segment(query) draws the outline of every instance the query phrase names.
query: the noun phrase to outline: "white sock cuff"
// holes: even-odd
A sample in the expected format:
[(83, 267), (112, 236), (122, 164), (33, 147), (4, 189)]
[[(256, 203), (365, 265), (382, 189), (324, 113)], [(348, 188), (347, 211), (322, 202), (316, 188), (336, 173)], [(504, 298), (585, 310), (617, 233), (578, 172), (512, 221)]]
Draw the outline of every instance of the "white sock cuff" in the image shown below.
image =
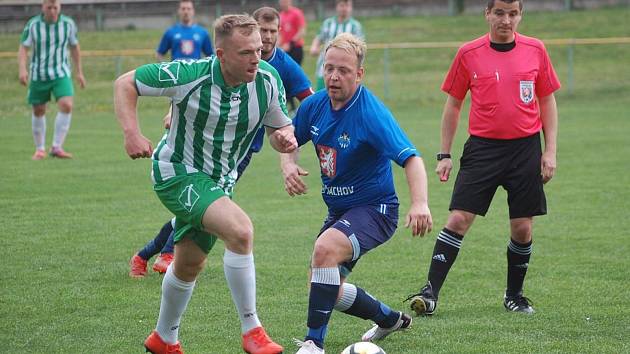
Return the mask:
[(345, 283), (342, 285), (343, 289), (342, 296), (335, 305), (334, 309), (338, 311), (345, 311), (349, 309), (353, 304), (356, 298), (357, 293), (357, 289), (355, 285), (349, 283)]
[(330, 268), (312, 268), (312, 274), (311, 283), (317, 283), (331, 285), (340, 285), (340, 275), (338, 267), (332, 267)]
[(169, 285), (181, 291), (186, 291), (195, 287), (196, 281), (188, 282), (180, 279), (175, 275), (174, 270), (172, 262), (168, 267), (166, 273), (164, 277), (164, 283)]
[(253, 253), (250, 253), (246, 255), (238, 254), (227, 249), (225, 249), (224, 258), (224, 265), (233, 268), (246, 268), (254, 264), (254, 260)]

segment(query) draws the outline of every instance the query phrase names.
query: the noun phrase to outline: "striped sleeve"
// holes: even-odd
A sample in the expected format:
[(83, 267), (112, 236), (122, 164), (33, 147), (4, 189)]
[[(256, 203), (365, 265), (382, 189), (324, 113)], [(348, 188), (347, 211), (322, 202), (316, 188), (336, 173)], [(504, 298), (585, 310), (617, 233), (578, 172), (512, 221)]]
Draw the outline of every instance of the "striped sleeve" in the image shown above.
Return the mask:
[(21, 36), (21, 44), (25, 46), (26, 47), (31, 47), (33, 43), (33, 39), (31, 31), (32, 25), (34, 19), (30, 19), (32, 20), (29, 20), (27, 24), (26, 24)]
[(190, 89), (209, 77), (209, 60), (205, 59), (194, 61), (177, 61), (148, 64), (142, 66), (135, 70), (135, 80), (139, 95), (144, 96), (164, 96), (176, 98), (181, 94), (189, 92)]
[(78, 38), (78, 29), (76, 24), (72, 19), (68, 18), (69, 30), (68, 37), (68, 41), (71, 46), (75, 46), (79, 43)]
[(268, 99), (268, 109), (263, 118), (263, 125), (274, 128), (280, 128), (291, 124), (291, 121), (288, 117), (288, 112), (286, 106), (286, 93), (281, 79), (277, 71), (270, 64), (262, 64), (260, 70), (265, 74), (265, 78), (268, 82), (269, 87), (271, 92), (267, 95)]

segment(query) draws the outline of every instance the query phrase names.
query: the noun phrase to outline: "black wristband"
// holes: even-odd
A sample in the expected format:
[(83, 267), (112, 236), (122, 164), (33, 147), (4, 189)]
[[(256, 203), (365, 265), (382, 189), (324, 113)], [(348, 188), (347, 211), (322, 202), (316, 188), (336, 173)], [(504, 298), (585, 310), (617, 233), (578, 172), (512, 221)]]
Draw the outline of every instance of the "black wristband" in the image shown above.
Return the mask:
[(446, 158), (451, 158), (451, 154), (447, 153), (438, 153), (437, 156), (437, 160), (440, 161)]

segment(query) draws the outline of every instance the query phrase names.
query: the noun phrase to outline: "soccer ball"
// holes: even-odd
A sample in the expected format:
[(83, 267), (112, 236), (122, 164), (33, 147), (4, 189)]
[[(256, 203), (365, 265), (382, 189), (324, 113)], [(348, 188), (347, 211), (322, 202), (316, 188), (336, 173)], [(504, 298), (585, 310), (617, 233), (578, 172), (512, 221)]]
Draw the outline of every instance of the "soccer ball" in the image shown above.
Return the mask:
[(375, 344), (368, 342), (357, 342), (345, 348), (341, 354), (386, 354), (384, 350)]

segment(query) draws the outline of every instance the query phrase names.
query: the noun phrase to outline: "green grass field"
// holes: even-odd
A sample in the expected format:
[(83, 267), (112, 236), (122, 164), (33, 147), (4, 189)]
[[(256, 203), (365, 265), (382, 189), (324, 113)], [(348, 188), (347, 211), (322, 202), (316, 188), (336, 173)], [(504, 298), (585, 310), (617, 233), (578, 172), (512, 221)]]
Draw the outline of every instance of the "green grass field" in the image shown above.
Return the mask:
[[(127, 277), (129, 257), (147, 242), (170, 216), (151, 191), (149, 160), (133, 161), (125, 155), (121, 133), (112, 111), (112, 82), (118, 70), (115, 57), (83, 58), (88, 89), (77, 92), (72, 127), (65, 147), (76, 155), (72, 161), (52, 160), (33, 162), (29, 107), (25, 103), (26, 89), (18, 84), (16, 62), (12, 59), (2, 61), (0, 75), (0, 162), (0, 241), (1, 263), (0, 283), (1, 353), (141, 353), (143, 340), (154, 327), (158, 313), (161, 279), (155, 272), (138, 281)], [(534, 250), (525, 290), (538, 311), (533, 317), (506, 313), (501, 303), (505, 282), (505, 251), (508, 240), (508, 222), (505, 191), (498, 190), (488, 216), (478, 218), (443, 289), (437, 314), (431, 318), (416, 318), (412, 330), (392, 336), (380, 344), (389, 354), (430, 352), (513, 353), (613, 353), (630, 352), (630, 278), (627, 273), (630, 229), (630, 69), (630, 45), (593, 45), (575, 47), (575, 92), (570, 96), (565, 88), (557, 94), (560, 115), (558, 172), (547, 188), (549, 215), (536, 219)], [(304, 336), (307, 304), (307, 268), (314, 237), (325, 215), (315, 158), (309, 146), (302, 155), (303, 165), (310, 170), (308, 195), (291, 199), (285, 195), (276, 156), (268, 146), (253, 161), (236, 190), (235, 200), (250, 214), (256, 229), (255, 249), (258, 286), (258, 310), (270, 334), (293, 353), (292, 339)], [(424, 156), (430, 179), (430, 204), (436, 231), (445, 223), (453, 180), (441, 185), (433, 173), (439, 142), (440, 113), (445, 97), (438, 89), (456, 49), (429, 49), (421, 50), (391, 50), (389, 106)], [(240, 347), (239, 323), (223, 277), (221, 244), (210, 253), (207, 269), (202, 274), (179, 333), (188, 353), (239, 353)], [(409, 231), (401, 227), (392, 241), (362, 259), (350, 279), (395, 308), (408, 310), (401, 300), (424, 284), (437, 231), (422, 239), (412, 239)], [(480, 15), (457, 17), (375, 18), (363, 20), (369, 41), (466, 41), (484, 33), (486, 27)], [(525, 14), (521, 32), (542, 38), (630, 36), (628, 8), (582, 12)], [(81, 49), (152, 48), (159, 38), (160, 31), (81, 33)], [(370, 323), (336, 313), (329, 327), (327, 353), (338, 353), (347, 345), (358, 340)], [(143, 132), (154, 141), (159, 140), (166, 99), (142, 99), (140, 113)], [(368, 51), (366, 86), (383, 96), (383, 50)], [(548, 48), (562, 83), (568, 83), (567, 47), (553, 46)], [(396, 180), (404, 214), (408, 205), (407, 189), (401, 169), (396, 168)], [(0, 52), (17, 49), (18, 35), (0, 35)], [(466, 138), (466, 119), (463, 115), (453, 151), (457, 157)], [(118, 65), (127, 71), (153, 58), (123, 58)], [(55, 107), (48, 111), (48, 145), (52, 141)], [(303, 68), (312, 75), (314, 62), (309, 57)]]

